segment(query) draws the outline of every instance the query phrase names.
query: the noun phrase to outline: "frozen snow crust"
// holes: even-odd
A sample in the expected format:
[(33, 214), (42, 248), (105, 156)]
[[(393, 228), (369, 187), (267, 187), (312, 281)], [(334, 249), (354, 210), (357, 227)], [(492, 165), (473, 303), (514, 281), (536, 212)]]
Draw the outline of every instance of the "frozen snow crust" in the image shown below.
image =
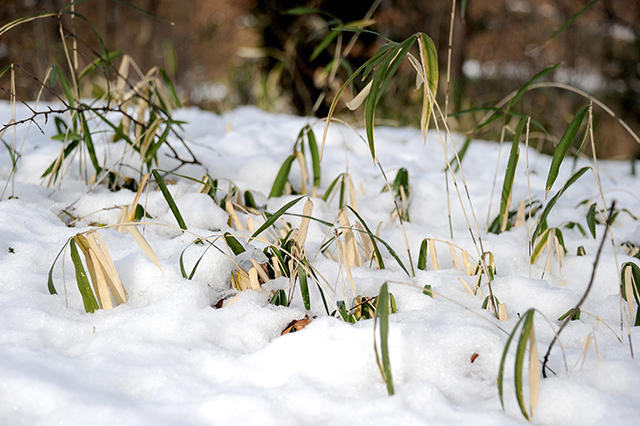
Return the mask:
[[(326, 315), (316, 288), (312, 286), (312, 312), (306, 312), (298, 291), (288, 309), (268, 304), (270, 291), (290, 286), (286, 277), (270, 281), (259, 291), (242, 291), (235, 302), (218, 310), (210, 306), (229, 293), (233, 261), (215, 250), (208, 250), (192, 281), (180, 276), (179, 254), (196, 238), (165, 227), (146, 226), (145, 235), (161, 262), (161, 272), (128, 236), (106, 229), (101, 232), (129, 295), (128, 304), (85, 314), (68, 252), (52, 271), (59, 295), (48, 294), (47, 273), (68, 238), (89, 228), (89, 223), (114, 224), (120, 207), (132, 202), (134, 194), (126, 189), (113, 194), (101, 185), (87, 194), (74, 162), (58, 189), (42, 187), (39, 177), (57, 154), (61, 144), (48, 138), (55, 132), (50, 119), (43, 136), (33, 125), (26, 138), (14, 183), (8, 181), (12, 163), (3, 146), (0, 158), (0, 185), (9, 185), (0, 209), (0, 424), (5, 425), (391, 425), (525, 425), (513, 393), (513, 355), (509, 356), (505, 382), (505, 412), (499, 402), (496, 380), (503, 347), (519, 316), (533, 306), (558, 328), (557, 318), (576, 304), (590, 280), (593, 260), (605, 226), (597, 225), (598, 240), (563, 227), (568, 254), (562, 267), (543, 274), (543, 259), (529, 271), (526, 226), (497, 235), (485, 231), (499, 144), (473, 140), (462, 165), (485, 249), (494, 253), (497, 271), (493, 289), (511, 319), (500, 323), (481, 307), (483, 297), (470, 295), (458, 280), (468, 276), (454, 268), (446, 245), (437, 245), (441, 270), (418, 271), (412, 280), (382, 248), (386, 269), (352, 268), (357, 295), (375, 296), (385, 281), (397, 301), (398, 313), (390, 316), (390, 355), (396, 394), (389, 398), (373, 353), (373, 322), (368, 320), (352, 325)], [(631, 358), (627, 333), (621, 330), (618, 266), (634, 258), (606, 243), (592, 290), (579, 321), (572, 321), (561, 336), (568, 372), (559, 346), (554, 347), (549, 366), (558, 374), (542, 381), (539, 405), (532, 422), (541, 425), (636, 425), (640, 416), (640, 363)], [(184, 167), (177, 172), (199, 178), (207, 172), (213, 177), (230, 179), (241, 189), (266, 194), (303, 125), (314, 123), (306, 118), (269, 114), (247, 106), (219, 116), (192, 108), (177, 111), (174, 118), (187, 121), (185, 137), (203, 166)], [(423, 238), (447, 240), (478, 258), (453, 187), (451, 201), (454, 239), (449, 236), (442, 150), (436, 133), (430, 133), (425, 143), (418, 129), (376, 128), (376, 153), (390, 180), (401, 166), (408, 169), (411, 187), (410, 222), (405, 223), (414, 263)], [(357, 188), (358, 211), (373, 230), (382, 221), (381, 237), (409, 264), (399, 223), (391, 219), (393, 205), (390, 193), (380, 193), (385, 183), (361, 138), (343, 125), (331, 127), (323, 158), (321, 195), (338, 174), (349, 171)], [(227, 213), (188, 181), (177, 179), (171, 190), (191, 232), (206, 236), (239, 231), (229, 227)], [(638, 216), (640, 179), (631, 175), (629, 163), (599, 162), (600, 174), (606, 198)], [(329, 283), (332, 300), (352, 300), (353, 294), (340, 266), (317, 252), (329, 228), (312, 221), (306, 247), (309, 258)], [(590, 171), (565, 193), (549, 218), (549, 227), (584, 221), (588, 206), (577, 204), (584, 199), (599, 201), (599, 190)], [(532, 197), (542, 201), (550, 158), (528, 151)], [(640, 244), (638, 222), (622, 212), (612, 229), (617, 248), (624, 241)], [(156, 191), (146, 201), (152, 222), (176, 225), (162, 194)], [(514, 204), (528, 198), (525, 151), (522, 145), (513, 194)], [(313, 216), (332, 223), (337, 215), (337, 196), (329, 204), (315, 197)], [(538, 313), (535, 324), (541, 357), (554, 333)], [(490, 219), (497, 215), (501, 185), (509, 150), (503, 146)], [(286, 325), (307, 313), (314, 319), (304, 330), (281, 336)], [(124, 150), (124, 144), (100, 144), (102, 158), (115, 162)], [(192, 245), (184, 255), (190, 271), (202, 250)], [(63, 209), (83, 219), (70, 228), (58, 216)], [(295, 198), (288, 196), (267, 200), (271, 213)], [(552, 194), (571, 174), (572, 161), (566, 161)], [(583, 363), (582, 346), (591, 332), (597, 341), (597, 356), (592, 343)], [(11, 119), (10, 105), (1, 103), (0, 123)], [(160, 169), (177, 166), (160, 150)], [(443, 297), (430, 298), (421, 291), (426, 284)], [(640, 332), (630, 329), (635, 349), (640, 345)], [(292, 184), (299, 185), (299, 168), (292, 168)], [(11, 146), (15, 135), (9, 129), (2, 139)], [(22, 126), (15, 136), (19, 147), (27, 126)], [(575, 256), (578, 246), (584, 246), (587, 256)], [(286, 220), (296, 227), (300, 217), (288, 216)], [(140, 169), (134, 158), (124, 158), (127, 163)], [(322, 124), (315, 124), (316, 135), (322, 135)], [(27, 109), (18, 110), (18, 116), (28, 116)], [(302, 213), (301, 202), (291, 212)]]

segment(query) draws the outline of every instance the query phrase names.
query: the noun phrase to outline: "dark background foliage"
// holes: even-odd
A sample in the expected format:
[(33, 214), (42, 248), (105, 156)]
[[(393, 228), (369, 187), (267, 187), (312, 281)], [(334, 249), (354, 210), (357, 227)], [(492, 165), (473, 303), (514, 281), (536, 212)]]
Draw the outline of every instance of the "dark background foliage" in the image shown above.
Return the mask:
[[(430, 35), (438, 46), (441, 75), (439, 100), (444, 100), (452, 0), (384, 0), (377, 2), (358, 0), (310, 0), (194, 0), (179, 2), (168, 0), (133, 0), (129, 3), (160, 18), (155, 19), (122, 4), (107, 0), (92, 0), (75, 8), (95, 26), (109, 50), (121, 50), (131, 55), (143, 72), (155, 65), (163, 67), (173, 79), (186, 103), (220, 111), (248, 102), (270, 110), (324, 116), (333, 96), (349, 73), (342, 67), (331, 81), (322, 72), (334, 53), (335, 43), (313, 61), (310, 54), (330, 30), (325, 27), (326, 15), (293, 16), (282, 13), (291, 7), (308, 6), (326, 11), (346, 22), (362, 19), (375, 2), (374, 23), (369, 29), (397, 42), (420, 30)], [(450, 112), (481, 106), (492, 106), (521, 85), (537, 72), (558, 62), (563, 63), (549, 79), (575, 86), (603, 101), (636, 131), (640, 131), (640, 0), (600, 0), (546, 47), (535, 52), (563, 23), (590, 2), (583, 0), (469, 0), (464, 19), (456, 12), (451, 63)], [(39, 89), (33, 78), (43, 78), (50, 63), (65, 64), (56, 17), (25, 24), (0, 37), (0, 68), (12, 63), (18, 64), (17, 93), (21, 99), (34, 99)], [(519, 109), (540, 121), (558, 135), (586, 100), (572, 93), (555, 89), (540, 89), (525, 95)], [(418, 124), (420, 93), (414, 91), (415, 76), (408, 62), (400, 70), (379, 108), (380, 123)], [(614, 120), (599, 112), (595, 117), (598, 155), (615, 158), (636, 157), (638, 146)], [(0, 25), (35, 12), (56, 12), (69, 3), (65, 0), (3, 0), (0, 9)], [(74, 22), (67, 16), (63, 18), (65, 40), (78, 39), (81, 61), (88, 64), (100, 47), (89, 27), (79, 17)], [(364, 62), (385, 42), (382, 38), (362, 33), (344, 61), (353, 69)], [(469, 130), (480, 116), (466, 116), (452, 122), (461, 131)], [(348, 112), (341, 104), (338, 114), (357, 122), (362, 115)], [(7, 73), (0, 82), (6, 100), (9, 86)], [(489, 130), (480, 137), (495, 138), (497, 129)], [(343, 48), (353, 33), (344, 33)], [(364, 85), (357, 81), (355, 90)], [(553, 149), (548, 141), (545, 149)]]

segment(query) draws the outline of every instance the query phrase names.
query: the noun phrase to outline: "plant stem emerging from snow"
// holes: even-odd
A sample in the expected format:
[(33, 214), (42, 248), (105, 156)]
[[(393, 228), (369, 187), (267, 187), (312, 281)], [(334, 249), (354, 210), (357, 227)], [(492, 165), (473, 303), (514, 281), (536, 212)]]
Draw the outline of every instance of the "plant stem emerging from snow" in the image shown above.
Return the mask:
[(581, 306), (586, 299), (593, 285), (599, 260), (606, 240), (605, 236), (607, 235), (613, 214), (615, 205), (615, 199), (611, 204), (608, 217), (607, 218), (605, 230), (594, 261), (592, 273), (589, 283), (585, 292), (580, 300), (566, 318), (555, 335), (550, 344), (544, 357), (542, 365), (542, 374), (544, 378), (547, 378), (546, 372), (547, 368), (548, 359), (553, 346), (561, 333), (571, 320), (574, 315), (579, 311)]

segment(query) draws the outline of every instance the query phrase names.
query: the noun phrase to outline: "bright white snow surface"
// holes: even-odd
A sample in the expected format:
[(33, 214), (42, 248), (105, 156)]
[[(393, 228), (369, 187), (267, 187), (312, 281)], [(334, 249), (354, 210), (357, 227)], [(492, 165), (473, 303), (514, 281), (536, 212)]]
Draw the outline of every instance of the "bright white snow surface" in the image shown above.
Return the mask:
[[(235, 264), (218, 250), (208, 250), (191, 281), (181, 277), (179, 262), (181, 252), (197, 237), (178, 230), (148, 225), (144, 231), (162, 266), (160, 271), (129, 236), (107, 228), (100, 231), (128, 293), (128, 304), (85, 314), (68, 249), (53, 268), (58, 295), (49, 295), (46, 275), (68, 238), (94, 224), (115, 224), (120, 207), (133, 202), (132, 191), (109, 192), (103, 185), (87, 192), (74, 157), (59, 188), (42, 186), (40, 176), (58, 153), (61, 143), (49, 139), (56, 132), (51, 116), (48, 123), (39, 121), (46, 135), (32, 125), (21, 150), (14, 182), (8, 180), (11, 168), (7, 149), (0, 156), (0, 184), (6, 189), (0, 207), (0, 425), (311, 425), (526, 424), (514, 396), (514, 346), (508, 356), (505, 377), (505, 411), (501, 407), (496, 383), (503, 347), (520, 314), (536, 307), (535, 331), (541, 358), (560, 323), (557, 319), (576, 304), (587, 287), (604, 225), (597, 225), (597, 240), (562, 226), (572, 221), (586, 226), (587, 200), (603, 205), (594, 174), (589, 172), (566, 191), (549, 217), (549, 226), (562, 228), (568, 253), (561, 268), (553, 257), (550, 272), (543, 273), (546, 254), (529, 269), (526, 225), (498, 235), (487, 233), (487, 217), (495, 218), (510, 146), (474, 140), (461, 164), (473, 209), (468, 204), (461, 172), (456, 173), (460, 198), (449, 179), (453, 239), (449, 232), (443, 151), (437, 133), (429, 133), (426, 143), (418, 129), (376, 127), (376, 153), (390, 181), (401, 166), (410, 171), (410, 221), (404, 225), (415, 266), (421, 241), (428, 237), (451, 242), (478, 260), (478, 252), (466, 225), (465, 212), (477, 241), (476, 219), (484, 250), (494, 253), (497, 272), (492, 290), (506, 307), (510, 320), (500, 322), (480, 306), (488, 292), (485, 280), (476, 296), (466, 291), (459, 279), (464, 277), (471, 286), (475, 280), (455, 268), (447, 244), (436, 243), (440, 269), (416, 270), (415, 277), (408, 277), (382, 245), (385, 271), (366, 266), (352, 268), (356, 295), (375, 296), (386, 281), (397, 303), (398, 313), (390, 316), (389, 352), (396, 394), (389, 397), (374, 357), (372, 319), (350, 324), (326, 314), (315, 284), (311, 285), (311, 311), (306, 313), (297, 285), (290, 308), (268, 304), (271, 291), (290, 288), (286, 277), (270, 281), (259, 291), (242, 291), (235, 302), (218, 310), (210, 306), (231, 293), (230, 276)], [(549, 365), (557, 374), (542, 380), (534, 425), (637, 424), (640, 413), (640, 363), (632, 358), (626, 327), (622, 327), (618, 272), (623, 262), (634, 261), (619, 245), (625, 241), (640, 244), (638, 222), (622, 211), (611, 229), (616, 248), (607, 240), (594, 283), (579, 320), (569, 323), (551, 354)], [(320, 140), (323, 125), (304, 118), (270, 114), (248, 106), (220, 115), (189, 108), (177, 111), (174, 118), (187, 121), (183, 134), (202, 166), (183, 167), (177, 172), (200, 179), (207, 171), (212, 177), (230, 179), (241, 189), (267, 195), (281, 164), (290, 153), (299, 130), (310, 122)], [(323, 157), (321, 195), (335, 177), (347, 170), (353, 178), (360, 216), (388, 243), (410, 268), (400, 223), (392, 218), (393, 202), (363, 140), (350, 128), (337, 124), (330, 129)], [(249, 236), (250, 232), (229, 227), (228, 215), (190, 181), (169, 176), (176, 183), (169, 186), (191, 232), (206, 238), (224, 232)], [(330, 228), (312, 221), (305, 247), (329, 300), (353, 302), (354, 295), (343, 268), (318, 251)], [(630, 164), (600, 161), (598, 167), (607, 204), (616, 198), (618, 207), (640, 216), (639, 179), (631, 175)], [(544, 185), (552, 159), (522, 147), (515, 179), (512, 209), (529, 196), (526, 170), (528, 161), (531, 198), (545, 202)], [(142, 198), (154, 223), (177, 224), (159, 190)], [(332, 222), (337, 218), (337, 196), (328, 203), (314, 197), (313, 217)], [(96, 135), (99, 158), (112, 165), (120, 159), (126, 145), (101, 143)], [(548, 198), (556, 193), (576, 167), (592, 163), (567, 159)], [(313, 321), (301, 331), (281, 336), (287, 325), (308, 313)], [(273, 213), (295, 196), (275, 198), (255, 197)], [(204, 248), (193, 244), (185, 252), (186, 269), (191, 270)], [(140, 164), (127, 153), (121, 172), (135, 176)], [(68, 228), (59, 216), (64, 209), (82, 220)], [(170, 169), (178, 164), (161, 150), (159, 169)], [(12, 119), (9, 103), (0, 104), (0, 123)], [(488, 214), (497, 157), (501, 150), (491, 214)], [(300, 169), (294, 164), (291, 177), (294, 188), (300, 189)], [(630, 333), (637, 360), (640, 332), (632, 327)], [(21, 126), (14, 137), (19, 148), (28, 127)], [(438, 294), (433, 299), (422, 293), (426, 283)], [(2, 136), (8, 145), (14, 144), (13, 129)], [(301, 218), (291, 215), (284, 218), (297, 228)], [(169, 139), (180, 153), (187, 155), (176, 139)], [(17, 118), (29, 116), (26, 108), (18, 108)], [(525, 399), (528, 403), (528, 374), (525, 370)], [(583, 360), (583, 344), (593, 337)], [(586, 256), (576, 256), (579, 245), (586, 249)], [(290, 212), (302, 213), (302, 200)], [(261, 250), (265, 245), (254, 241), (249, 244)]]

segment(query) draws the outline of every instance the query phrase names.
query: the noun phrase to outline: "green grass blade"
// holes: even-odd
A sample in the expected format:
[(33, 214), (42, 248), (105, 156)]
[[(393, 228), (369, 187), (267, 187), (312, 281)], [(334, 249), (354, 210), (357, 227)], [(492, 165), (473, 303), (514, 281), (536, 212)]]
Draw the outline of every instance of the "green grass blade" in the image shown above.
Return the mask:
[(310, 57), (310, 61), (313, 61), (320, 53), (326, 49), (329, 45), (341, 32), (335, 30), (331, 30), (327, 36), (316, 46), (312, 53)]
[(368, 226), (361, 216), (359, 215), (357, 211), (350, 206), (347, 206), (354, 214), (358, 219), (363, 226), (370, 239), (372, 243), (377, 264), (379, 269), (386, 269), (380, 252), (378, 246), (376, 242), (376, 236), (373, 234)]
[(313, 131), (310, 126), (307, 135), (312, 162), (313, 176), (313, 183), (314, 187), (319, 188), (321, 184), (321, 166), (319, 156), (319, 151), (316, 138)]
[(536, 74), (519, 89), (515, 96), (511, 100), (508, 105), (507, 110), (510, 111), (517, 102), (521, 99), (524, 94), (533, 83), (537, 80), (553, 71), (560, 66), (560, 62), (543, 70)]
[(182, 108), (182, 105), (180, 101), (174, 86), (171, 80), (168, 76), (166, 72), (163, 68), (160, 68), (159, 71), (162, 79), (169, 90), (172, 96), (173, 100), (175, 104), (178, 108)]
[(186, 230), (187, 227), (177, 205), (174, 200), (166, 185), (157, 170), (152, 170), (152, 174), (158, 185), (174, 216), (178, 224), (181, 229)]
[(227, 232), (228, 233), (224, 233), (224, 238), (229, 247), (236, 256), (244, 252), (246, 250), (245, 249), (239, 241), (229, 233)]
[(283, 195), (285, 186), (288, 179), (291, 168), (293, 162), (296, 158), (296, 156), (292, 154), (285, 160), (280, 169), (275, 179), (270, 193), (268, 198), (278, 197)]
[(586, 218), (588, 228), (593, 238), (596, 239), (596, 213), (597, 207), (596, 203), (593, 203), (589, 208)]
[(165, 142), (171, 130), (172, 121), (166, 121), (165, 124), (166, 126), (163, 132), (160, 136), (156, 142), (151, 143), (145, 155), (144, 162), (148, 167), (150, 169), (152, 159), (156, 158), (157, 152), (159, 149)]
[[(380, 292), (377, 298), (376, 308), (374, 322), (374, 349), (377, 362), (383, 379), (387, 387), (387, 391), (390, 396), (394, 394), (393, 381), (388, 348), (388, 339), (389, 325), (388, 321), (389, 311), (389, 296), (386, 282), (381, 287)], [(380, 347), (380, 353), (378, 349), (376, 336), (379, 334), (375, 331), (379, 329)]]
[(298, 278), (299, 280), (301, 293), (305, 309), (310, 310), (310, 296), (309, 291), (306, 271), (302, 262), (298, 262)]
[(90, 157), (92, 163), (97, 174), (99, 175), (102, 170), (100, 166), (96, 155), (95, 148), (93, 142), (91, 133), (85, 116), (83, 112), (79, 112), (79, 115), (82, 126), (83, 132), (83, 139)]
[(288, 305), (286, 292), (282, 289), (278, 289), (273, 295), (270, 300), (269, 303), (277, 306), (283, 306), (287, 307)]
[(600, 0), (593, 0), (579, 11), (564, 22), (559, 29), (554, 32), (539, 48), (535, 49), (535, 51), (539, 51), (550, 44), (550, 43), (570, 26), (577, 20), (577, 18), (597, 3)]
[(574, 173), (567, 181), (558, 193), (548, 202), (539, 219), (536, 227), (533, 233), (531, 240), (535, 242), (540, 232), (546, 230), (546, 223), (548, 216), (557, 202), (560, 196), (576, 181), (587, 171), (591, 168), (589, 166), (585, 166)]
[(545, 187), (547, 196), (553, 184), (557, 178), (560, 166), (580, 127), (588, 111), (588, 106), (584, 106), (576, 115), (565, 132), (555, 150), (551, 166), (548, 175)]
[(502, 190), (500, 212), (499, 216), (500, 232), (505, 232), (508, 222), (509, 209), (511, 203), (514, 179), (519, 157), (519, 147), (520, 139), (527, 120), (521, 120), (516, 129), (510, 153)]
[(509, 348), (514, 338), (516, 332), (518, 328), (525, 318), (526, 314), (525, 313), (518, 321), (512, 331), (509, 335), (504, 347), (499, 368), (499, 372), (497, 382), (499, 397), (503, 411), (504, 409), (504, 394), (503, 390), (504, 374), (504, 370), (507, 356)]
[(524, 360), (527, 350), (526, 346), (530, 339), (533, 327), (533, 319), (535, 311), (532, 308), (523, 315), (524, 321), (521, 331), (516, 352), (515, 363), (514, 380), (516, 397), (523, 416), (530, 421), (530, 417), (525, 404), (523, 392), (523, 366)]
[(340, 178), (344, 176), (344, 174), (340, 174), (333, 180), (327, 189), (323, 197), (322, 198), (323, 201), (327, 202), (335, 186), (340, 179)]
[(48, 289), (50, 294), (57, 294), (57, 292), (54, 285), (53, 278), (53, 270), (56, 263), (58, 259), (63, 252), (66, 246), (69, 242), (69, 240), (68, 240), (58, 253), (56, 257), (53, 262), (48, 274)]
[(423, 239), (423, 240), (420, 247), (417, 267), (421, 270), (425, 270), (427, 269), (427, 265), (428, 243), (428, 239)]
[(418, 35), (413, 35), (402, 43), (394, 46), (380, 60), (376, 71), (373, 78), (373, 83), (370, 91), (365, 101), (365, 123), (367, 138), (372, 158), (375, 158), (375, 146), (373, 133), (375, 112), (377, 105), (389, 82), (416, 39)]
[[(423, 83), (428, 85), (430, 91), (435, 99), (437, 93), (437, 89), (439, 76), (438, 65), (437, 50), (432, 38), (423, 33), (420, 33), (419, 41), (421, 45), (421, 50), (425, 52), (426, 60), (426, 77), (427, 81)], [(424, 123), (425, 129), (428, 127), (432, 110), (432, 99), (425, 99), (424, 104), (426, 107), (426, 111)]]
[(69, 242), (72, 261), (74, 265), (76, 276), (77, 285), (82, 297), (85, 310), (88, 313), (92, 313), (99, 309), (99, 306), (96, 300), (79, 254), (73, 237)]
[(275, 223), (277, 219), (283, 215), (286, 211), (305, 197), (300, 197), (294, 200), (293, 200), (286, 204), (277, 211), (268, 217), (264, 224), (257, 229), (252, 235), (249, 241), (255, 238), (274, 223)]
[(463, 145), (458, 152), (457, 155), (458, 156), (454, 155), (449, 162), (450, 166), (455, 174), (457, 172), (460, 170), (461, 164), (465, 156), (469, 146), (470, 146), (471, 138), (467, 137)]
[(399, 257), (391, 247), (390, 245), (380, 238), (372, 234), (370, 234), (374, 236), (373, 237), (372, 241), (376, 240), (383, 244), (386, 248), (390, 255), (395, 259), (398, 264), (409, 277), (413, 277), (412, 276), (407, 269)]

